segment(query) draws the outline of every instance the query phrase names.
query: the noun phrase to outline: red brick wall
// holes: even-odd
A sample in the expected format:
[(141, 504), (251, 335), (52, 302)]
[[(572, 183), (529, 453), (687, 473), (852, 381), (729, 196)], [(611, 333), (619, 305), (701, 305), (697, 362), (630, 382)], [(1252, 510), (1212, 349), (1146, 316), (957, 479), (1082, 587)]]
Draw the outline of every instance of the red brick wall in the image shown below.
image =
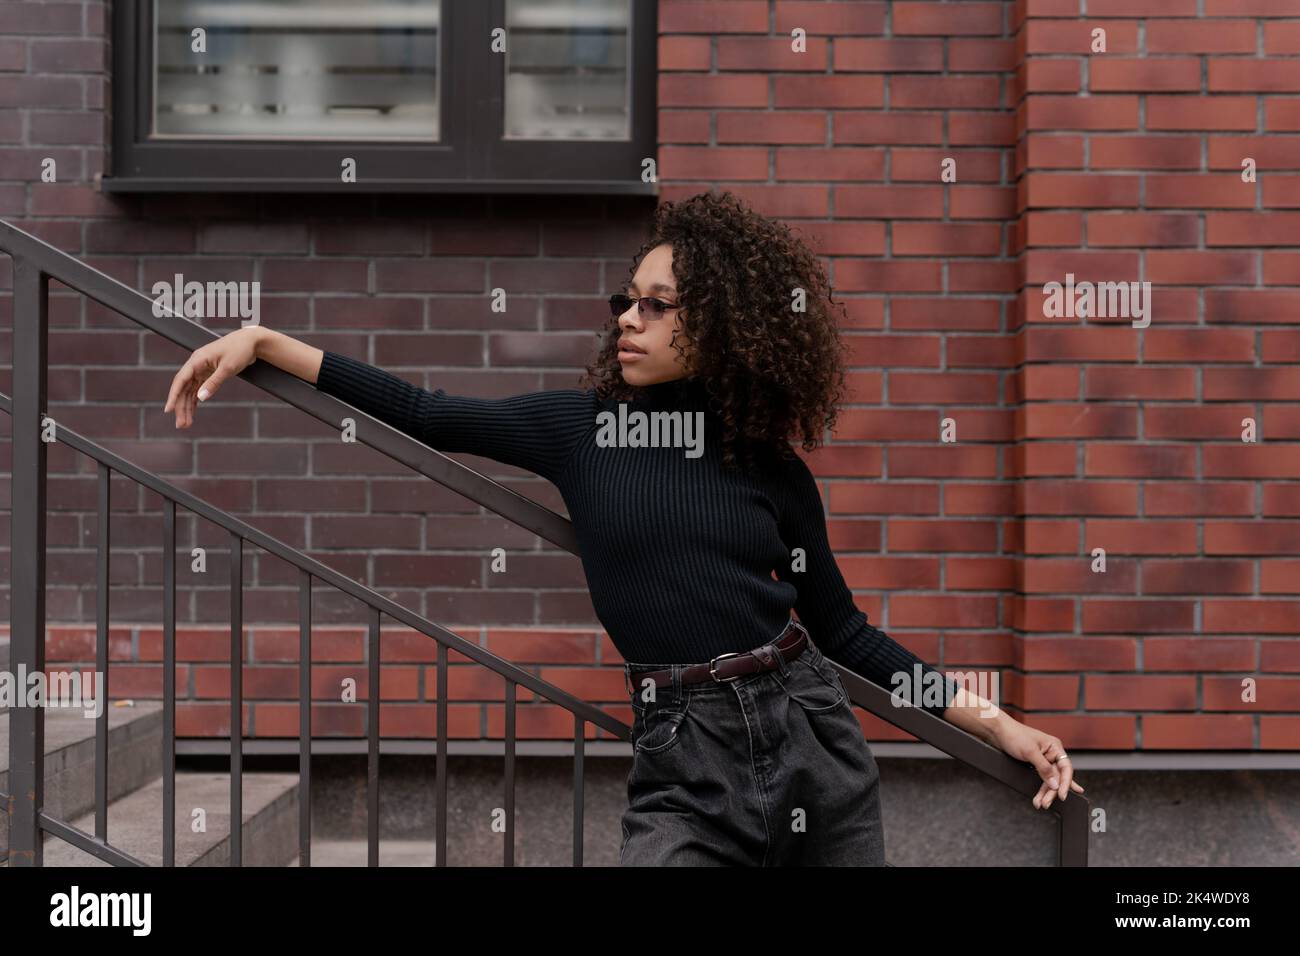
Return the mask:
[[(719, 185), (798, 228), (827, 261), (836, 293), (848, 306), (854, 396), (831, 443), (809, 459), (820, 477), (840, 566), (868, 616), (929, 661), (948, 668), (999, 671), (1007, 710), (1083, 749), (1285, 749), (1300, 746), (1300, 518), (1295, 312), (1300, 296), (1300, 84), (1300, 0), (1087, 0), (1016, 2), (660, 2), (659, 167), (663, 199)], [(383, 366), (427, 386), (487, 396), (575, 384), (609, 291), (622, 281), (651, 205), (637, 200), (491, 197), (103, 197), (85, 185), (105, 160), (103, 3), (0, 4), (0, 215), (144, 291), (159, 277), (260, 279), (266, 324)], [(182, 353), (74, 296), (52, 295), (51, 414), (424, 614), (628, 720), (616, 653), (591, 613), (579, 564), (365, 450), (340, 446), (329, 429), (237, 382), (180, 438), (157, 408)], [(113, 619), (114, 693), (160, 694), (158, 502), (115, 486)], [(247, 548), (245, 613), (249, 626), (246, 727), (258, 737), (295, 734), (296, 572)], [(181, 734), (227, 732), (224, 532), (184, 519), (179, 540), (210, 548), (205, 580), (178, 563), (179, 618), (214, 627), (180, 634)], [(51, 448), (50, 621), (93, 621), (93, 513), (93, 468)], [(365, 704), (328, 704), (342, 676), (354, 676), (365, 701), (364, 616), (353, 602), (319, 592), (315, 604), (317, 634), (316, 726), (322, 734), (362, 734)], [(382, 733), (426, 737), (433, 733), (433, 649), (385, 627)], [(1045, 317), (1042, 286), (1071, 272), (1080, 281), (1151, 281), (1153, 322)], [(452, 736), (501, 736), (501, 681), (468, 666), (452, 671)], [(519, 736), (569, 737), (573, 723), (553, 707), (521, 707)], [(556, 508), (563, 505), (550, 485), (487, 460), (455, 456)], [(84, 636), (61, 634), (50, 658), (90, 660)], [(484, 551), (512, 548), (510, 580), (486, 574)], [(71, 171), (59, 186), (35, 181), (44, 155)], [(500, 285), (512, 294), (507, 315), (489, 313), (485, 291)], [(884, 722), (863, 716), (871, 739), (908, 739)], [(1240, 441), (1245, 417), (1259, 422), (1259, 444)], [(1242, 183), (1241, 158), (1257, 160), (1258, 182)], [(1241, 703), (1242, 678), (1258, 681), (1258, 700)], [(1090, 52), (1095, 27), (1106, 30), (1106, 53)], [(1107, 572), (1093, 573), (1093, 549), (1105, 548)], [(793, 30), (806, 30), (806, 52), (791, 51)], [(939, 177), (947, 158), (956, 160), (956, 182)], [(957, 441), (938, 440), (948, 418)]]
[[(1300, 2), (1290, 0), (1087, 0), (1087, 20), (1075, 0), (1029, 0), (1018, 4), (1017, 157), (1021, 292), (1014, 322), (1016, 415), (1016, 583), (1002, 603), (1002, 623), (1014, 631), (1008, 694), (1034, 713), (1033, 722), (1083, 746), (1128, 749), (1293, 749), (1300, 745), (1300, 522), (1300, 377), (1297, 373), (1300, 242), (1300, 177)], [(1153, 286), (1151, 325), (1137, 330), (1127, 320), (1044, 318), (1041, 286), (1070, 272), (1093, 281), (1148, 280)], [(1101, 547), (1108, 557), (1106, 574), (1091, 572), (1091, 553)], [(1089, 53), (1095, 28), (1106, 30), (1107, 53)], [(1257, 422), (1258, 442), (1242, 442), (1243, 420)], [(1257, 681), (1257, 700), (1242, 702), (1243, 678)], [(1243, 182), (1244, 158), (1256, 160), (1256, 182)]]

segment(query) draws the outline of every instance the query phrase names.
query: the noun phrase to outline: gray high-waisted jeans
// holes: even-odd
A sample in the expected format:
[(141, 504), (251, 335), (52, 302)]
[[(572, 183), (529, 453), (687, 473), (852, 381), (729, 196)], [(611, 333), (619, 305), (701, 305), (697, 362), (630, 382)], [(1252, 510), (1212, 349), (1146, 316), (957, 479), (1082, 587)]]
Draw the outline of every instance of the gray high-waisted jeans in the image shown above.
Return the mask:
[[(726, 865), (749, 866), (814, 865), (884, 865), (884, 844), (879, 797), (879, 772), (835, 668), (810, 640), (791, 662), (776, 654), (777, 668), (732, 680), (683, 685), (680, 674), (686, 665), (627, 663), (625, 668), (634, 716), (631, 734), (635, 757), (628, 781), (629, 805), (622, 818), (621, 865)], [(653, 701), (644, 701), (638, 671), (671, 668), (673, 685), (658, 687)]]

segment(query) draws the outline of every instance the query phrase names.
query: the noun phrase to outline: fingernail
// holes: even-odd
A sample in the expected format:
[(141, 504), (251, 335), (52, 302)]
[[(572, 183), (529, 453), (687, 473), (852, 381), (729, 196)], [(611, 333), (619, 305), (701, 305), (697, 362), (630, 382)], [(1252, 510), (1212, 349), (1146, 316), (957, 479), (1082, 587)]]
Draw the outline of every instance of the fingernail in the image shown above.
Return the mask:
[(205, 389), (201, 389), (198, 394), (198, 397), (200, 401), (206, 400), (207, 397), (209, 397), (209, 392)]

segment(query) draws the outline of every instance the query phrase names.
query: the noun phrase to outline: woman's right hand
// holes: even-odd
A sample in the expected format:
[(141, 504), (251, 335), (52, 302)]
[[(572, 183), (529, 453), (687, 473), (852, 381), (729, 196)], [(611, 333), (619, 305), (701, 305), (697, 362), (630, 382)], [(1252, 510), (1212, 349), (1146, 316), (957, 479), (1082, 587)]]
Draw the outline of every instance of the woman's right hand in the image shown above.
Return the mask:
[(175, 411), (177, 428), (188, 428), (193, 420), (193, 413), (198, 401), (204, 401), (213, 395), (225, 380), (239, 373), (257, 359), (256, 346), (263, 329), (259, 326), (249, 326), (234, 331), (196, 350), (178, 371), (172, 381), (164, 412)]

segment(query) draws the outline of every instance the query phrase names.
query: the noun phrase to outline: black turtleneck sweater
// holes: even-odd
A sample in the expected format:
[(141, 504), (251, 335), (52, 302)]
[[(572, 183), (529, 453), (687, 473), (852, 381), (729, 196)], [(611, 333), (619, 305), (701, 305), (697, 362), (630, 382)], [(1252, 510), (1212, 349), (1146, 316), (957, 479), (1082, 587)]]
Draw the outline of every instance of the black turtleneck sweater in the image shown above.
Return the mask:
[[(727, 652), (747, 650), (782, 632), (792, 609), (825, 656), (892, 692), (895, 672), (937, 671), (872, 625), (854, 603), (828, 543), (825, 517), (816, 481), (802, 459), (765, 455), (766, 465), (755, 469), (724, 469), (721, 460), (721, 423), (695, 377), (641, 387), (632, 402), (600, 401), (592, 390), (545, 390), (499, 399), (454, 396), (442, 389), (426, 390), (358, 360), (326, 350), (315, 386), (438, 451), (472, 453), (533, 472), (556, 484), (567, 506), (596, 614), (623, 658), (631, 663), (698, 663)], [(622, 412), (680, 412), (691, 426), (654, 443), (619, 425)], [(951, 679), (944, 678), (945, 700), (923, 708), (940, 716), (956, 690)], [(626, 427), (640, 416), (630, 415), (622, 420)]]

